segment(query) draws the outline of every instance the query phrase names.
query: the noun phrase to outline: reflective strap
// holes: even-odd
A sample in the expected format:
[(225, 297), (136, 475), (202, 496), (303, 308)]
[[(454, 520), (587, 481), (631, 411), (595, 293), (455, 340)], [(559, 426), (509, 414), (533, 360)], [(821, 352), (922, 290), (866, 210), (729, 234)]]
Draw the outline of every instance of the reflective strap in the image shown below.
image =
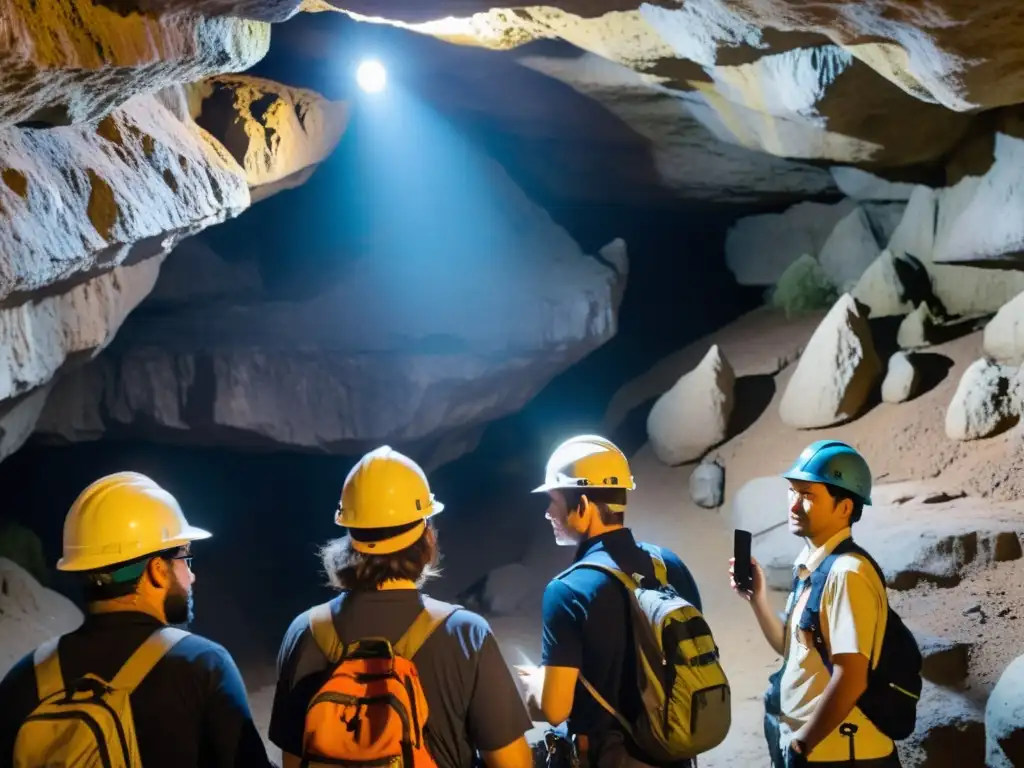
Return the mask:
[(111, 681), (111, 686), (116, 689), (133, 691), (165, 654), (169, 651), (179, 642), (189, 635), (187, 631), (170, 627), (164, 627), (152, 633), (129, 658)]
[(581, 673), (579, 679), (585, 688), (598, 704), (616, 719), (625, 730), (628, 735), (632, 736), (632, 729), (630, 724), (603, 698)]
[(33, 657), (38, 699), (42, 701), (64, 689), (64, 684), (58, 656), (58, 649), (59, 637), (50, 640), (38, 647), (34, 652)]

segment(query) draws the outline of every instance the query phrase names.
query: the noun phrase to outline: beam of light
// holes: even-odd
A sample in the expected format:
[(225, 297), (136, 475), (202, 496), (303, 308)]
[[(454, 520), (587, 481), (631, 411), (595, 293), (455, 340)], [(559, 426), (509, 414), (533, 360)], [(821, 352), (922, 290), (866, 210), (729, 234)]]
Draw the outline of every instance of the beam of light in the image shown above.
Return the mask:
[(356, 71), (356, 79), (358, 84), (362, 90), (368, 93), (378, 93), (384, 90), (387, 84), (387, 71), (381, 62), (375, 59), (362, 60)]

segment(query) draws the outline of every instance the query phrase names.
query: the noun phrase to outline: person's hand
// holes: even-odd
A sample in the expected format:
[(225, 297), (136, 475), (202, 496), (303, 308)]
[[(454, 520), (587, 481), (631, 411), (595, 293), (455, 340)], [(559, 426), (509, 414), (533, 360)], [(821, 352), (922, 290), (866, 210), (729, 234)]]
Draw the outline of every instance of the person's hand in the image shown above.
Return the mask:
[(524, 697), (531, 719), (535, 721), (545, 721), (541, 708), (544, 680), (544, 668), (530, 665), (514, 665), (524, 692)]
[(735, 562), (735, 558), (729, 558), (729, 564), (730, 586), (735, 593), (748, 601), (757, 601), (763, 599), (766, 595), (766, 582), (763, 571), (757, 560), (751, 557), (751, 568), (752, 574), (751, 587), (749, 591), (740, 589), (737, 584), (734, 577)]
[(785, 758), (785, 768), (806, 768), (809, 764), (808, 757), (806, 753), (805, 745), (795, 737), (788, 746)]

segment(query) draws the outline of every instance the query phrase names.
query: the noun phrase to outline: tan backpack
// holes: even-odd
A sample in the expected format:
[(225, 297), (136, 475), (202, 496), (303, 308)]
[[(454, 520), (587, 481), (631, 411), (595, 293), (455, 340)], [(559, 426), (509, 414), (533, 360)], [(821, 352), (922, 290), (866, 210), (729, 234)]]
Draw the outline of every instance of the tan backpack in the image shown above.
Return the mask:
[(141, 768), (141, 764), (129, 696), (163, 656), (189, 633), (175, 628), (165, 627), (154, 632), (129, 658), (109, 683), (91, 672), (67, 684), (62, 675), (57, 650), (59, 638), (47, 642), (35, 651), (34, 661), (39, 703), (23, 722), (17, 734), (14, 749), (14, 768)]

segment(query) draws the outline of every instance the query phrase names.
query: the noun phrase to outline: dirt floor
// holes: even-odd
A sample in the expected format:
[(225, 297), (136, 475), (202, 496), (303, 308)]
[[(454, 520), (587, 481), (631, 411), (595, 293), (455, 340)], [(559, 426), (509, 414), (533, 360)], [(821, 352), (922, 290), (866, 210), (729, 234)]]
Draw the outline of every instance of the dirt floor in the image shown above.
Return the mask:
[[(808, 443), (826, 436), (849, 441), (867, 456), (879, 484), (922, 482), (965, 497), (935, 507), (938, 516), (962, 504), (992, 504), (1019, 514), (1024, 531), (1024, 454), (1017, 429), (987, 440), (961, 444), (944, 436), (944, 413), (964, 369), (982, 354), (979, 332), (929, 349), (927, 390), (909, 402), (896, 405), (876, 403), (852, 423), (825, 430), (798, 431), (781, 424), (777, 406), (799, 352), (815, 327), (816, 317), (790, 323), (777, 314), (760, 311), (675, 354), (618, 393), (608, 410), (609, 434), (696, 364), (712, 343), (718, 343), (736, 371), (738, 399), (735, 420), (743, 431), (712, 452), (724, 461), (727, 477), (725, 506), (718, 510), (701, 509), (690, 501), (688, 483), (693, 464), (672, 468), (659, 463), (646, 443), (631, 457), (637, 484), (627, 516), (638, 537), (678, 551), (694, 573), (733, 688), (733, 729), (724, 744), (701, 758), (701, 768), (767, 766), (761, 727), (761, 697), (768, 675), (780, 662), (761, 637), (747, 603), (734, 596), (728, 586), (727, 563), (733, 545), (728, 512), (732, 496), (748, 479), (780, 473)], [(942, 588), (925, 584), (903, 592), (891, 591), (893, 605), (914, 629), (969, 645), (970, 675), (957, 692), (958, 714), (946, 716), (941, 705), (931, 705), (927, 718), (948, 728), (905, 751), (906, 767), (983, 766), (977, 730), (985, 701), (1000, 672), (1021, 652), (1020, 621), (1024, 614), (1024, 560), (966, 570), (958, 586)], [(536, 606), (519, 617), (492, 617), (492, 625), (509, 663), (536, 662), (539, 650), (539, 594)], [(265, 728), (271, 694), (272, 670), (247, 670), (256, 714)], [(952, 700), (952, 691), (930, 689), (928, 699)], [(965, 747), (971, 757), (950, 758), (949, 744)], [(772, 593), (781, 611), (785, 595)]]

